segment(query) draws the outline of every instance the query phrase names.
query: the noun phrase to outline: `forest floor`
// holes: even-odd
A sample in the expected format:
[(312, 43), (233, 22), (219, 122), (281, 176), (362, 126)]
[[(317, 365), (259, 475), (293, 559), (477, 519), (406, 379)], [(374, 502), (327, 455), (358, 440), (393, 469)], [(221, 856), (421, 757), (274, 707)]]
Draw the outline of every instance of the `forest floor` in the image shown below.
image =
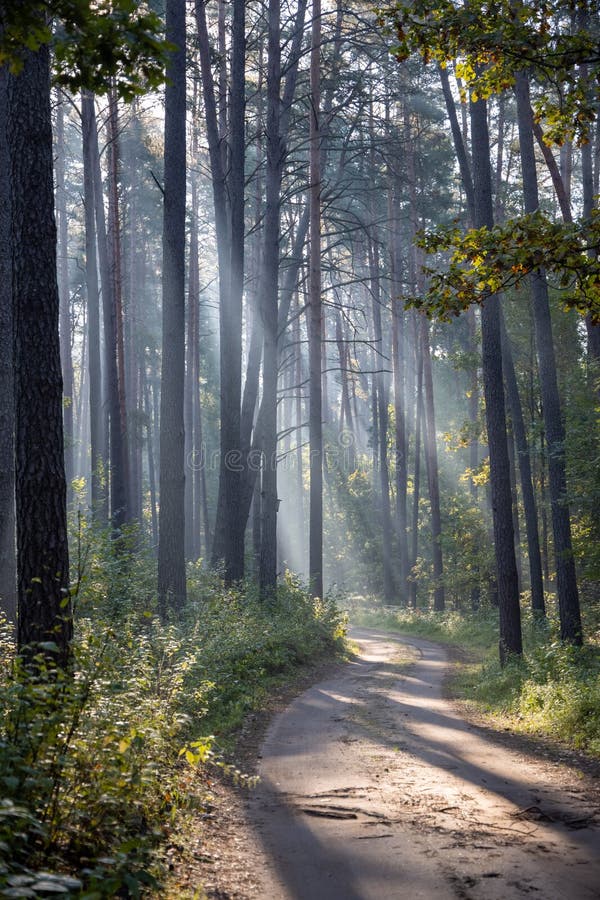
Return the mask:
[(589, 900), (600, 897), (600, 766), (557, 746), (491, 729), (444, 695), (444, 680), (450, 666), (446, 649), (427, 641), (360, 627), (350, 632), (360, 651), (348, 664), (311, 673), (314, 684), (290, 702), (291, 693), (278, 698), (279, 709), (263, 712), (250, 721), (240, 743), (245, 770), (256, 769), (262, 781), (250, 794), (221, 781), (211, 785), (210, 807), (187, 823), (186, 836), (174, 854), (171, 886), (164, 896), (248, 900), (385, 900), (398, 897), (426, 900), (506, 900), (532, 894), (543, 900)]

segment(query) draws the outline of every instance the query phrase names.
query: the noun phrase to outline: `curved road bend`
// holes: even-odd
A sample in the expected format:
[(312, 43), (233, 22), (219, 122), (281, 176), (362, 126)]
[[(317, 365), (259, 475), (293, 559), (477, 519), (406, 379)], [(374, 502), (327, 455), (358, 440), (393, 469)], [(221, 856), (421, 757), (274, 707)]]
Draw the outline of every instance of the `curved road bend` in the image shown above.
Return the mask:
[(560, 765), (506, 748), (481, 730), (467, 724), (441, 694), (447, 659), (443, 648), (430, 642), (367, 629), (352, 629), (350, 636), (360, 644), (360, 659), (349, 663), (334, 677), (307, 690), (273, 721), (263, 746), (260, 772), (262, 783), (250, 803), (250, 817), (267, 854), (268, 868), (262, 874), (264, 900), (457, 900), (509, 900), (531, 895), (542, 900), (590, 900), (600, 898), (600, 791), (597, 784)]

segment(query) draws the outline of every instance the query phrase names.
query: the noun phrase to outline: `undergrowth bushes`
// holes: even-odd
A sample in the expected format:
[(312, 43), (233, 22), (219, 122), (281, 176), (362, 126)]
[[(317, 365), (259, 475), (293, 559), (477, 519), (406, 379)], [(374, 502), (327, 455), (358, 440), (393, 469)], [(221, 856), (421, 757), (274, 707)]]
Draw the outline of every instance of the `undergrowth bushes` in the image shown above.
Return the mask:
[(503, 669), (499, 666), (497, 610), (485, 608), (475, 612), (450, 611), (378, 609), (372, 604), (357, 600), (350, 609), (351, 620), (359, 624), (391, 629), (452, 644), (466, 652), (473, 661), (460, 665), (450, 685), (453, 693), (473, 704), (480, 712), (502, 719), (503, 724), (518, 732), (550, 736), (593, 755), (600, 756), (600, 610), (591, 604), (585, 609), (586, 645), (584, 649), (562, 644), (558, 638), (558, 624), (553, 615), (544, 623), (536, 622), (526, 609), (523, 614), (524, 655), (522, 659), (511, 659)]
[(277, 603), (261, 605), (251, 588), (227, 590), (218, 578), (195, 566), (190, 572), (190, 598), (186, 608), (165, 625), (158, 620), (153, 592), (153, 564), (137, 547), (133, 534), (117, 559), (102, 541), (87, 555), (86, 570), (78, 596), (72, 671), (66, 676), (41, 655), (34, 675), (23, 670), (15, 656), (9, 627), (2, 625), (0, 640), (0, 897), (43, 897), (52, 894), (93, 899), (111, 896), (138, 896), (161, 875), (152, 850), (167, 834), (177, 808), (189, 802), (186, 784), (199, 773), (185, 762), (225, 764), (220, 755), (246, 712), (260, 704), (273, 680), (291, 674), (299, 665), (325, 652), (333, 654), (343, 633), (343, 620), (333, 600), (315, 602), (290, 578), (281, 587)]

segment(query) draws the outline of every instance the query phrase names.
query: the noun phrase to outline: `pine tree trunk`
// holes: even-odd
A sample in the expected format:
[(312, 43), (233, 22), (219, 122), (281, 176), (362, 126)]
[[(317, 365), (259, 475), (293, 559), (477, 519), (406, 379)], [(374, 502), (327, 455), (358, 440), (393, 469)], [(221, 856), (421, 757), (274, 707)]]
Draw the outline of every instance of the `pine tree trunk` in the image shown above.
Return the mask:
[[(206, 484), (206, 468), (200, 388), (200, 284), (198, 230), (198, 179), (194, 170), (191, 179), (191, 226), (190, 249), (189, 306), (188, 314), (192, 319), (190, 370), (187, 375), (190, 381), (189, 389), (191, 396), (191, 425), (193, 429), (190, 442), (192, 450), (192, 467), (187, 463), (186, 489), (190, 475), (192, 480), (191, 500), (192, 506), (190, 527), (192, 531), (191, 544), (191, 559), (198, 559), (202, 554), (201, 532), (203, 532), (206, 559), (210, 556), (211, 541)], [(194, 82), (193, 115), (192, 159), (195, 169), (198, 150), (198, 132), (196, 124), (198, 101), (198, 84)]]
[[(108, 219), (107, 240), (110, 278), (112, 283), (112, 299), (113, 303), (112, 318), (117, 370), (117, 395), (112, 402), (118, 403), (118, 408), (111, 409), (111, 436), (114, 427), (120, 430), (121, 459), (123, 486), (115, 485), (119, 495), (114, 491), (115, 505), (111, 503), (113, 519), (120, 525), (131, 520), (130, 497), (130, 470), (127, 425), (126, 372), (125, 355), (123, 303), (122, 290), (122, 243), (119, 190), (120, 155), (119, 113), (116, 92), (112, 89), (109, 93), (109, 110), (107, 124), (107, 163)], [(122, 509), (118, 508), (115, 503), (122, 499)], [(116, 520), (114, 509), (117, 508)]]
[(55, 171), (56, 187), (57, 251), (57, 261), (60, 304), (60, 344), (63, 385), (63, 423), (65, 454), (65, 474), (67, 482), (67, 503), (72, 501), (72, 483), (74, 476), (74, 382), (71, 346), (71, 324), (69, 270), (68, 227), (65, 179), (65, 143), (64, 102), (61, 93), (57, 91)]
[(523, 591), (521, 543), (520, 525), (518, 511), (518, 497), (516, 477), (516, 463), (515, 454), (514, 431), (511, 421), (509, 419), (507, 431), (507, 444), (509, 460), (509, 466), (511, 486), (512, 514), (513, 518), (513, 528), (515, 544), (515, 556), (519, 589), (519, 594)]
[(266, 132), (266, 197), (263, 269), (261, 282), (263, 347), (263, 390), (262, 417), (264, 460), (262, 483), (262, 517), (259, 583), (262, 600), (272, 596), (276, 589), (277, 565), (277, 400), (278, 370), (278, 286), (279, 264), (280, 200), (283, 156), (280, 129), (281, 50), (280, 45), (280, 5), (278, 0), (269, 0), (268, 15), (267, 127)]
[(423, 356), (419, 341), (415, 346), (417, 377), (417, 383), (415, 407), (415, 456), (414, 461), (411, 550), (411, 555), (409, 577), (409, 605), (416, 610), (417, 604), (417, 592), (418, 584), (416, 570), (418, 555), (419, 521), (419, 510), (421, 479), (421, 439), (423, 427), (424, 412), (423, 393)]
[(64, 460), (58, 290), (53, 186), (49, 51), (44, 46), (36, 53), (25, 53), (21, 74), (10, 78), (8, 128), (11, 181), (15, 420), (18, 617), (17, 641), (20, 649), (45, 641), (57, 644), (56, 662), (67, 665), (72, 626), (69, 586), (69, 562), (66, 521), (66, 485)]
[(82, 331), (83, 329), (79, 382), (76, 407), (78, 412), (75, 418), (76, 429), (75, 436), (75, 444), (78, 449), (74, 460), (75, 476), (85, 478), (86, 488), (86, 493), (90, 498), (90, 488), (91, 474), (88, 470), (88, 455), (90, 439), (89, 434), (89, 390), (88, 383), (89, 379), (88, 366), (88, 336), (87, 317), (85, 307), (83, 311)]
[[(562, 422), (546, 276), (544, 270), (537, 270), (530, 278), (544, 422), (548, 447), (549, 483), (557, 578), (557, 588), (562, 639), (580, 645), (582, 641), (582, 633), (575, 565), (572, 549), (569, 509), (565, 499), (567, 491), (564, 446), (564, 427)], [(515, 84), (518, 118), (525, 212), (533, 213), (539, 206), (528, 75), (518, 71)]]
[(313, 0), (313, 17), (311, 38), (310, 83), (311, 108), (309, 113), (310, 129), (310, 248), (309, 271), (309, 432), (310, 454), (309, 575), (311, 590), (314, 596), (323, 597), (323, 446), (322, 423), (322, 379), (321, 374), (322, 346), (321, 267), (321, 157), (320, 116), (320, 58), (321, 36), (321, 0)]
[[(491, 492), (499, 606), (500, 630), (499, 652), (502, 664), (509, 653), (522, 654), (522, 645), (518, 581), (515, 554), (512, 515), (510, 477), (506, 429), (505, 406), (502, 369), (499, 297), (490, 295), (483, 305), (481, 318), (482, 336), (482, 361), (490, 467)], [(493, 227), (492, 187), (486, 101), (471, 102), (471, 126), (473, 149), (473, 176), (475, 200), (475, 227)]]
[(527, 537), (532, 607), (534, 614), (545, 616), (544, 590), (539, 537), (537, 509), (532, 479), (530, 454), (510, 343), (502, 318), (501, 322), (503, 367), (507, 396), (517, 451)]
[(220, 437), (221, 445), (218, 501), (212, 557), (213, 564), (224, 561), (226, 579), (230, 582), (242, 579), (244, 571), (244, 535), (247, 516), (241, 516), (243, 455), (241, 445), (241, 398), (242, 303), (244, 256), (244, 215), (245, 143), (244, 122), (245, 100), (245, 4), (240, 0), (233, 0), (232, 55), (230, 97), (230, 143), (229, 178), (224, 167), (211, 65), (212, 61), (204, 1), (196, 0), (196, 14), (205, 111), (213, 190), (219, 267), (220, 343)]
[[(471, 429), (471, 438), (469, 444), (469, 465), (471, 472), (475, 473), (479, 463), (479, 439), (478, 435), (479, 425), (479, 379), (478, 366), (474, 365), (471, 373), (468, 408), (469, 421)], [(476, 332), (477, 328), (475, 311), (472, 307), (467, 313), (469, 338), (469, 349), (474, 355), (478, 349)], [(479, 569), (477, 566), (474, 575), (478, 581), (471, 586), (471, 608), (476, 611), (480, 605), (481, 594)], [(475, 480), (472, 476), (469, 480), (469, 490), (473, 501), (477, 501), (478, 489)]]
[[(440, 70), (441, 78), (462, 180), (466, 195), (469, 218), (472, 224), (476, 219), (475, 198), (470, 161), (466, 150), (465, 139), (459, 127), (453, 98), (450, 89), (447, 72)], [(530, 506), (530, 493), (525, 485), (523, 491), (528, 537), (531, 530), (530, 557), (531, 573), (536, 571), (535, 544), (537, 536), (537, 521), (535, 513), (535, 506)], [(522, 423), (522, 415), (518, 393), (514, 396), (511, 390), (512, 386), (510, 375), (506, 370), (506, 366), (513, 366), (510, 354), (504, 359), (504, 341), (503, 343), (503, 364), (507, 381), (507, 392), (511, 406), (513, 421), (520, 416)], [(503, 105), (499, 111), (499, 126), (498, 153), (496, 167), (496, 201), (499, 197), (503, 163)], [(477, 371), (473, 376), (470, 393), (469, 413), (472, 426), (476, 425), (478, 417), (478, 392)], [(478, 466), (478, 441), (474, 436), (470, 444), (470, 467), (473, 472)], [(469, 311), (469, 327), (471, 338), (471, 346), (475, 346), (475, 329), (474, 310)], [(537, 609), (540, 602), (539, 585), (532, 574), (532, 594)], [(527, 453), (526, 444), (520, 443), (521, 433), (517, 423), (515, 427), (515, 435), (521, 452)], [(478, 608), (480, 591), (477, 585), (472, 592), (472, 608)], [(477, 487), (471, 480), (471, 493), (477, 497)], [(543, 588), (540, 600), (543, 608)], [(517, 566), (518, 580), (520, 582), (519, 568)], [(520, 466), (521, 478), (525, 477)], [(511, 374), (514, 379), (514, 366)], [(526, 437), (523, 429), (522, 436)], [(516, 379), (514, 383), (516, 389)], [(531, 481), (529, 487), (531, 491)]]
[(15, 498), (14, 395), (12, 302), (11, 215), (10, 155), (7, 139), (8, 97), (9, 76), (7, 67), (3, 65), (0, 69), (0, 608), (9, 622), (16, 622), (17, 605), (16, 598)]
[(467, 206), (471, 218), (474, 216), (475, 200), (471, 167), (467, 152), (466, 145), (457, 116), (455, 103), (450, 86), (448, 70), (440, 66), (438, 70), (440, 76), (446, 108), (451, 127), (452, 136), (467, 202)]
[(126, 515), (126, 460), (121, 427), (121, 414), (119, 398), (119, 381), (117, 363), (117, 344), (115, 314), (114, 285), (110, 267), (97, 129), (94, 114), (91, 129), (91, 151), (93, 170), (95, 215), (99, 267), (102, 290), (102, 303), (104, 338), (104, 372), (105, 382), (104, 401), (107, 405), (108, 433), (104, 430), (108, 445), (103, 454), (104, 460), (108, 467), (110, 482), (110, 513), (113, 526), (116, 530), (124, 523)]
[(128, 505), (132, 521), (142, 523), (142, 488), (141, 457), (142, 439), (140, 423), (140, 415), (142, 404), (140, 393), (140, 378), (141, 358), (137, 325), (140, 319), (140, 298), (144, 298), (145, 272), (138, 242), (141, 220), (138, 204), (140, 181), (137, 152), (141, 144), (137, 100), (131, 106), (130, 136), (126, 156), (130, 187), (128, 194), (128, 217), (129, 221), (128, 240), (128, 301), (123, 310), (124, 317), (126, 379), (125, 395), (127, 403), (126, 420), (128, 428), (127, 441), (129, 453), (129, 487)]
[(395, 430), (395, 477), (396, 499), (396, 526), (399, 554), (400, 599), (402, 603), (407, 587), (408, 568), (407, 491), (408, 480), (407, 459), (407, 437), (404, 383), (405, 356), (404, 351), (404, 335), (405, 319), (400, 298), (400, 254), (398, 244), (398, 226), (396, 202), (392, 209), (392, 244), (391, 252), (392, 294), (392, 348)]
[(303, 470), (304, 466), (302, 448), (303, 420), (302, 386), (303, 378), (302, 355), (300, 340), (301, 336), (300, 319), (301, 300), (297, 293), (297, 306), (293, 332), (296, 351), (295, 370), (295, 382), (296, 452), (296, 522), (298, 557), (301, 562), (300, 572), (306, 573), (306, 552), (304, 480)]
[(167, 83), (165, 91), (165, 127), (164, 150), (165, 163), (163, 221), (163, 283), (162, 358), (160, 432), (158, 587), (159, 608), (164, 619), (169, 610), (181, 609), (186, 599), (185, 545), (185, 486), (184, 391), (185, 369), (185, 234), (186, 212), (186, 61), (185, 0), (166, 0), (166, 37), (176, 48), (170, 56), (167, 68)]
[(199, 499), (195, 496), (196, 480), (196, 467), (200, 465), (199, 450), (195, 443), (195, 430), (196, 396), (199, 392), (199, 375), (197, 367), (198, 349), (196, 345), (199, 335), (198, 323), (199, 313), (199, 263), (198, 240), (197, 195), (196, 179), (192, 178), (192, 189), (189, 262), (187, 334), (185, 384), (185, 512), (185, 555), (187, 560), (196, 560), (199, 555)]
[(96, 132), (96, 121), (93, 95), (84, 91), (81, 99), (83, 154), (85, 228), (86, 275), (88, 326), (89, 396), (91, 474), (91, 499), (92, 513), (95, 517), (100, 514), (105, 496), (105, 488), (103, 483), (102, 462), (103, 438), (101, 353), (99, 291), (96, 245), (96, 233), (94, 203), (94, 183), (92, 146), (93, 136)]
[(370, 235), (369, 240), (369, 261), (375, 348), (378, 354), (376, 367), (377, 397), (378, 440), (375, 450), (378, 455), (380, 484), (382, 523), (383, 577), (383, 593), (385, 602), (390, 605), (395, 599), (395, 588), (392, 565), (392, 526), (389, 490), (389, 475), (387, 449), (388, 425), (388, 397), (383, 370), (386, 358), (383, 338), (381, 308), (381, 299), (379, 269), (379, 256), (375, 241)]
[(443, 611), (445, 607), (445, 591), (443, 581), (443, 558), (441, 541), (442, 537), (437, 440), (435, 424), (435, 411), (429, 330), (428, 321), (422, 317), (421, 326), (421, 332), (423, 363), (424, 391), (424, 445), (428, 479), (431, 514), (431, 523), (434, 593), (434, 610)]
[(154, 433), (152, 411), (150, 400), (150, 392), (145, 373), (144, 371), (142, 382), (142, 389), (146, 422), (147, 444), (147, 456), (148, 472), (150, 495), (150, 503), (152, 534), (152, 545), (155, 552), (157, 552), (158, 544), (158, 519), (157, 502), (156, 479), (156, 468), (154, 456)]
[[(336, 337), (341, 377), (340, 438), (344, 452), (344, 470), (349, 474), (356, 470), (355, 438), (350, 398), (349, 376), (350, 372), (350, 356), (347, 344), (345, 340), (341, 315), (338, 309), (336, 315)], [(296, 376), (297, 391), (300, 391), (301, 375), (301, 368), (298, 368)], [(296, 342), (299, 343), (299, 333), (296, 338)], [(298, 355), (300, 350), (298, 346)]]

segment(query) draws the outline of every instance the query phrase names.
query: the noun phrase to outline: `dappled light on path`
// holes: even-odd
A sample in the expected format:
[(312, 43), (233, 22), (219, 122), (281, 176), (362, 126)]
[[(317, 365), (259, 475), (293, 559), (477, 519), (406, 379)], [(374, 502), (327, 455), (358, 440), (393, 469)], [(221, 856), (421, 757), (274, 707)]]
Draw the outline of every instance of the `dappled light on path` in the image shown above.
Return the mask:
[(264, 745), (261, 769), (262, 785), (250, 808), (271, 863), (265, 877), (265, 897), (319, 900), (368, 900), (378, 898), (466, 898), (470, 900), (500, 900), (532, 893), (545, 900), (592, 900), (600, 895), (600, 796), (577, 773), (529, 753), (511, 751), (480, 729), (466, 723), (442, 695), (442, 683), (448, 660), (442, 647), (412, 637), (401, 643), (394, 636), (373, 630), (356, 629), (351, 635), (360, 645), (360, 655), (337, 676), (306, 691), (273, 723)]

